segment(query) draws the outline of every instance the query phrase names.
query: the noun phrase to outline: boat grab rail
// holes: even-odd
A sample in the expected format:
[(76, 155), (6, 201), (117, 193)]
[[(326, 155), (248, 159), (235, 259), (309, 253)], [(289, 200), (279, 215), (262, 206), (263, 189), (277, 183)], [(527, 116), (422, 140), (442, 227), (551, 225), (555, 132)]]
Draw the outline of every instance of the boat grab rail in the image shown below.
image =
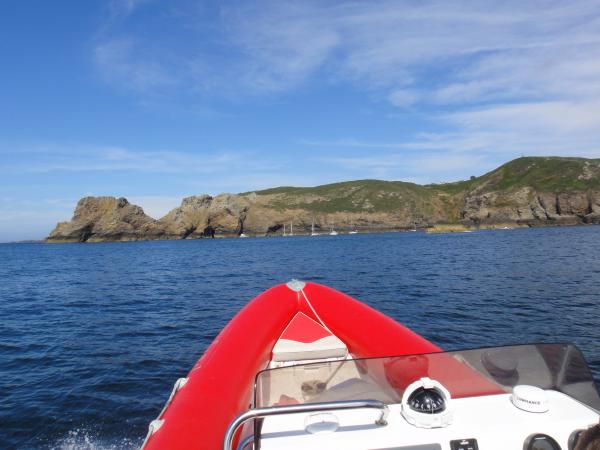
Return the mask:
[(223, 442), (223, 450), (232, 450), (232, 446), (235, 434), (238, 428), (250, 420), (255, 419), (278, 415), (329, 411), (340, 410), (360, 409), (367, 408), (380, 410), (381, 412), (375, 424), (379, 426), (383, 426), (387, 425), (387, 419), (389, 412), (388, 406), (383, 402), (375, 400), (351, 400), (349, 401), (342, 401), (289, 405), (268, 407), (251, 409), (239, 415), (231, 422), (226, 431)]

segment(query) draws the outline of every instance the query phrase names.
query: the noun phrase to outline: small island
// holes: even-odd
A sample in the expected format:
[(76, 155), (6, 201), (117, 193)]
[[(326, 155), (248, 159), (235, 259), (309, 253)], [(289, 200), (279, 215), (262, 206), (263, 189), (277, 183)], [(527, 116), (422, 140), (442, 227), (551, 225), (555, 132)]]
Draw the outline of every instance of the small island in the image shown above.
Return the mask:
[(129, 203), (125, 198), (105, 197), (85, 197), (78, 202), (73, 218), (67, 222), (60, 222), (47, 238), (45, 242), (89, 242), (201, 238), (211, 237), (266, 236), (289, 234), (310, 234), (313, 229), (320, 233), (359, 231), (367, 232), (422, 229), (448, 231), (477, 229), (592, 224), (600, 224), (600, 159), (552, 157), (522, 157), (514, 160), (482, 176), (454, 183), (422, 185), (398, 181), (363, 180), (343, 182), (313, 187), (282, 187), (238, 194), (202, 195), (184, 198), (181, 204), (159, 220), (146, 215), (141, 207)]

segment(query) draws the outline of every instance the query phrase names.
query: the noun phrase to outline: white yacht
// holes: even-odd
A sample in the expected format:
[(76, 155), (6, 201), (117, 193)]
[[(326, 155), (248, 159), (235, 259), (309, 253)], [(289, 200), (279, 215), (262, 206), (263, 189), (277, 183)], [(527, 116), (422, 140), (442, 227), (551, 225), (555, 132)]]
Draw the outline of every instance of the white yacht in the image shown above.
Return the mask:
[(353, 221), (351, 221), (350, 224), (350, 232), (349, 230), (348, 234), (358, 234), (358, 232), (354, 226), (353, 223)]

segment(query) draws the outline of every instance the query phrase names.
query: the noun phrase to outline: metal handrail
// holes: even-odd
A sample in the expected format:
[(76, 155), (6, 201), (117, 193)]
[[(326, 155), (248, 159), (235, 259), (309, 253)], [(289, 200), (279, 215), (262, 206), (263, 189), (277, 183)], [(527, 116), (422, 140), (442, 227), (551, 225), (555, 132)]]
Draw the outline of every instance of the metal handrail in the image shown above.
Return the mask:
[(254, 435), (249, 435), (241, 441), (238, 445), (237, 450), (244, 450), (250, 445), (248, 444), (252, 444), (252, 447), (249, 447), (253, 450), (254, 448)]
[(387, 418), (389, 410), (386, 404), (380, 401), (374, 400), (354, 400), (350, 401), (346, 401), (315, 403), (279, 406), (252, 409), (237, 416), (230, 424), (227, 429), (223, 442), (223, 450), (231, 450), (235, 434), (238, 428), (249, 420), (271, 416), (286, 414), (306, 413), (315, 412), (368, 408), (381, 410), (381, 414), (375, 422), (376, 425), (383, 426), (387, 425)]

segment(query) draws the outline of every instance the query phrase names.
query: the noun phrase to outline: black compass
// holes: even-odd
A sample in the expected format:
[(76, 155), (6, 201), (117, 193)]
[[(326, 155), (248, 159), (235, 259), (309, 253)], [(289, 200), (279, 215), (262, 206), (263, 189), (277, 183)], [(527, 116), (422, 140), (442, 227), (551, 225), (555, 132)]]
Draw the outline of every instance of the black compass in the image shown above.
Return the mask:
[(437, 414), (443, 412), (446, 408), (446, 404), (444, 396), (440, 390), (435, 387), (431, 388), (420, 387), (411, 393), (408, 399), (408, 404), (411, 409), (417, 412), (427, 414)]

